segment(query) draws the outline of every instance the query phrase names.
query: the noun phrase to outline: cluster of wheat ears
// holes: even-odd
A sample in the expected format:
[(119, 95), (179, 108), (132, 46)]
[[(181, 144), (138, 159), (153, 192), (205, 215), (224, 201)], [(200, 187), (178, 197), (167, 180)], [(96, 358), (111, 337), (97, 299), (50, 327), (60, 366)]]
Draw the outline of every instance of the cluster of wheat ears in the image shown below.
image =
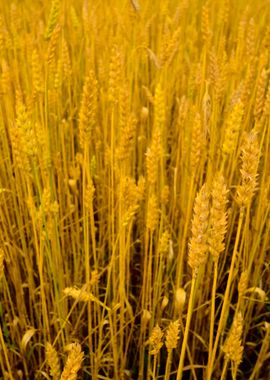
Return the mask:
[(265, 380), (270, 378), (270, 304), (268, 295), (270, 286), (270, 0), (20, 0), (8, 1), (0, 0), (0, 358), (0, 378), (4, 380), (41, 379), (66, 380), (85, 379), (102, 380), (201, 379), (235, 379)]

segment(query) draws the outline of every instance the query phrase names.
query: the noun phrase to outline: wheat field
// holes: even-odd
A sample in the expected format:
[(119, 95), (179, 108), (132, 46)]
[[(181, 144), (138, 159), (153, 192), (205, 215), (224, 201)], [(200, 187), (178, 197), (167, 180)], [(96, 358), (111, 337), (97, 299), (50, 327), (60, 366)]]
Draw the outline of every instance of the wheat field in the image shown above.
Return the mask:
[(4, 380), (74, 380), (79, 379), (110, 380), (205, 380), (270, 380), (270, 4), (269, 0), (15, 0), (0, 0), (0, 358), (0, 378)]

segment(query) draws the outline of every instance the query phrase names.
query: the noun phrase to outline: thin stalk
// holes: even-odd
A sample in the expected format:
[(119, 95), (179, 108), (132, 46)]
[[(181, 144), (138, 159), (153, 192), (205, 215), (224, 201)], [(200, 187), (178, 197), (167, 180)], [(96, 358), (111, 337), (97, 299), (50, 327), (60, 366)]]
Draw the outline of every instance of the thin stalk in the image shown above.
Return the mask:
[(152, 378), (155, 380), (156, 378), (157, 363), (157, 356), (159, 355), (154, 355), (154, 360), (153, 367)]
[(215, 260), (214, 265), (214, 276), (212, 289), (211, 306), (210, 324), (209, 343), (209, 350), (208, 357), (211, 358), (213, 349), (213, 342), (214, 332), (215, 312), (215, 305), (216, 291), (217, 285), (218, 265), (218, 261)]
[(10, 378), (12, 380), (14, 379), (13, 374), (12, 376), (11, 366), (9, 362), (8, 354), (7, 350), (3, 336), (1, 326), (0, 328), (0, 338), (1, 346), (3, 351), (3, 355), (5, 359), (6, 364)]
[(192, 211), (192, 203), (194, 190), (193, 188), (195, 179), (193, 174), (193, 176), (192, 177), (188, 195), (187, 206), (186, 212), (184, 229), (183, 234), (181, 240), (181, 245), (180, 252), (178, 255), (177, 262), (178, 264), (176, 272), (176, 285), (177, 287), (181, 287), (182, 282), (183, 270), (184, 260), (184, 256), (186, 244), (187, 235), (188, 233), (189, 223)]
[(222, 372), (220, 380), (226, 380), (226, 377), (225, 377), (227, 373), (228, 359), (225, 359), (225, 361)]
[(165, 371), (164, 380), (169, 380), (170, 378), (170, 373), (172, 361), (172, 349), (168, 350), (168, 353), (166, 363), (166, 367)]
[(186, 324), (185, 329), (183, 341), (181, 351), (179, 363), (177, 372), (177, 376), (176, 380), (182, 380), (184, 362), (186, 349), (187, 348), (187, 344), (191, 319), (193, 310), (193, 306), (195, 291), (196, 279), (195, 275), (193, 275), (191, 285), (191, 289), (188, 307)]
[(218, 326), (217, 334), (215, 340), (213, 351), (211, 357), (209, 357), (207, 380), (211, 380), (212, 372), (219, 341), (220, 336), (225, 324), (226, 318), (225, 318), (228, 310), (229, 302), (229, 297), (233, 276), (235, 264), (238, 251), (238, 246), (240, 241), (240, 237), (242, 229), (242, 226), (244, 218), (244, 208), (241, 208), (240, 212), (238, 225), (235, 243), (231, 261), (230, 269), (225, 292), (220, 318)]

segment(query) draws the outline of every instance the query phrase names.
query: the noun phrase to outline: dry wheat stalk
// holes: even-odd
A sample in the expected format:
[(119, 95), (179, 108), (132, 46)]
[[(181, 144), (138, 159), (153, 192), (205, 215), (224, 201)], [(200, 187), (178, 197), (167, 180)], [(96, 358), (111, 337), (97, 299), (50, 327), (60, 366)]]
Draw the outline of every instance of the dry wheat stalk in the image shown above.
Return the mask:
[(266, 94), (264, 100), (263, 115), (265, 116), (269, 116), (270, 114), (270, 86), (269, 83), (266, 91)]
[(4, 260), (5, 256), (3, 248), (0, 248), (0, 282), (4, 273)]

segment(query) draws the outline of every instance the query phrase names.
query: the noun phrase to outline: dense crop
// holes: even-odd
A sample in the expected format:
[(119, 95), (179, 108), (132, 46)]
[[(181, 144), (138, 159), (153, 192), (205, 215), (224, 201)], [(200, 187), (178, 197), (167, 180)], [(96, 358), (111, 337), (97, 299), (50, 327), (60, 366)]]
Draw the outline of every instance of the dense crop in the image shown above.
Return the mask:
[(94, 0), (0, 0), (0, 358), (0, 379), (103, 380), (200, 379), (269, 379), (270, 305), (268, 296), (270, 287), (270, 6), (269, 0)]

